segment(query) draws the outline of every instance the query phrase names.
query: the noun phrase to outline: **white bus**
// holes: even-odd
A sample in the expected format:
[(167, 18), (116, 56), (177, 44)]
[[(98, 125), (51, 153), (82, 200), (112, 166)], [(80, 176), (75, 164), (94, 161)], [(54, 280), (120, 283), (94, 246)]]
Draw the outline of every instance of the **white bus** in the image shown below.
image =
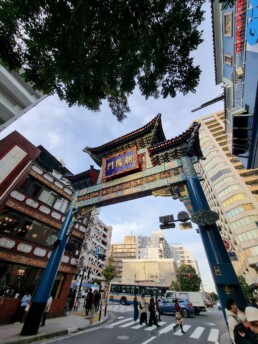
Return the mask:
[(108, 300), (115, 303), (119, 303), (123, 305), (132, 304), (135, 294), (138, 298), (139, 303), (140, 302), (140, 298), (143, 293), (147, 302), (148, 302), (151, 296), (155, 297), (156, 295), (160, 298), (164, 297), (166, 292), (169, 288), (169, 285), (164, 285), (156, 282), (149, 282), (131, 283), (115, 282), (111, 282), (109, 290)]

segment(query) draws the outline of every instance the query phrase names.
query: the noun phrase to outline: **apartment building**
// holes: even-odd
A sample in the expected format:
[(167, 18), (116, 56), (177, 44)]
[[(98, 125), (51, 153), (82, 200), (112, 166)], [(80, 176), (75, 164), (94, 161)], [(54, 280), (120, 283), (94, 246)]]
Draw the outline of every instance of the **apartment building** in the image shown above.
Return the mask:
[(42, 93), (33, 89), (31, 85), (26, 82), (19, 74), (13, 71), (11, 72), (1, 65), (0, 66), (0, 132), (3, 130), (32, 108), (35, 106), (45, 98), (47, 98)]
[(195, 270), (198, 275), (200, 276), (200, 273), (197, 261), (195, 259), (191, 253), (189, 251), (184, 245), (179, 243), (180, 244), (176, 244), (170, 245), (170, 248), (172, 252), (172, 255), (175, 260), (177, 267), (179, 267), (184, 264), (192, 266)]
[(219, 215), (219, 220), (216, 222), (219, 227), (222, 238), (226, 239), (228, 252), (237, 275), (245, 277), (248, 284), (254, 288), (258, 286), (258, 169), (246, 169), (238, 157), (234, 156), (228, 144), (225, 129), (225, 117), (224, 110), (201, 118), (197, 121), (201, 123), (199, 134), (201, 149), (206, 160), (199, 161), (195, 166), (197, 171), (203, 179), (201, 182), (205, 194), (211, 209)]
[(122, 280), (124, 271), (124, 264), (125, 260), (133, 260), (137, 259), (135, 265), (138, 261), (147, 260), (158, 260), (156, 261), (163, 260), (167, 258), (172, 258), (171, 250), (164, 236), (164, 232), (160, 231), (155, 231), (149, 237), (145, 236), (124, 236), (124, 244), (111, 244), (111, 249), (110, 254), (112, 257), (116, 271), (116, 276), (117, 280)]

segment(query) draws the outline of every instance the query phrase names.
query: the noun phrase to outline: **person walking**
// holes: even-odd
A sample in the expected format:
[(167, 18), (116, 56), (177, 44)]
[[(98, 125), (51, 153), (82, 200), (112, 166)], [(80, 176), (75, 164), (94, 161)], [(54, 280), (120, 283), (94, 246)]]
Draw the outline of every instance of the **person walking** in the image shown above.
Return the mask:
[(139, 315), (138, 302), (138, 300), (136, 294), (133, 301), (134, 315), (134, 321), (137, 321)]
[(178, 326), (180, 327), (182, 335), (183, 334), (185, 333), (183, 329), (183, 318), (182, 318), (180, 306), (178, 302), (178, 299), (175, 299), (174, 303), (174, 307), (176, 322), (176, 326), (175, 324), (173, 328), (174, 332), (175, 332)]
[(152, 326), (152, 323), (158, 327), (160, 327), (160, 325), (158, 325), (156, 314), (156, 310), (154, 298), (152, 297), (151, 296), (149, 307), (150, 316), (149, 317), (149, 326)]
[(52, 304), (53, 298), (51, 295), (48, 299), (47, 304), (46, 304), (44, 312), (42, 318), (40, 327), (41, 326), (45, 326), (45, 324), (47, 316), (48, 313)]
[(145, 299), (145, 295), (143, 293), (141, 298), (140, 313), (140, 324), (141, 326), (144, 322), (147, 326), (147, 304)]
[(89, 311), (90, 311), (92, 307), (93, 297), (92, 289), (90, 288), (87, 294), (86, 299), (85, 307), (86, 315), (89, 315)]
[(30, 307), (29, 306), (31, 300), (31, 296), (29, 292), (26, 292), (22, 298), (20, 302), (20, 306), (19, 307), (17, 316), (15, 324), (19, 324), (22, 321), (26, 307)]
[(93, 293), (93, 301), (92, 301), (93, 303), (95, 312), (98, 312), (101, 299), (101, 295), (100, 291), (96, 290)]
[(161, 321), (160, 314), (161, 316), (161, 310), (158, 297), (156, 295), (155, 300), (156, 312), (157, 316), (157, 320), (160, 321)]
[(237, 307), (235, 302), (234, 299), (230, 298), (226, 300), (226, 307), (225, 311), (227, 323), (228, 325), (228, 329), (231, 339), (232, 343), (235, 344), (234, 335), (234, 329), (236, 325), (240, 323), (240, 322), (237, 316)]

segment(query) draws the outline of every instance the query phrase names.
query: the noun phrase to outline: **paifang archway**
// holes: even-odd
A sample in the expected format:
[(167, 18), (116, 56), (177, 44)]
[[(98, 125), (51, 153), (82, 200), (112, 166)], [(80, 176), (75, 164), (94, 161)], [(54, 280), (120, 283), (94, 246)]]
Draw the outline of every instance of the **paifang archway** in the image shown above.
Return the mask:
[(191, 215), (191, 220), (198, 225), (200, 233), (217, 291), (224, 311), (227, 298), (233, 298), (239, 306), (246, 307), (246, 301), (216, 224), (217, 214), (211, 211), (203, 191), (198, 177), (194, 169), (193, 164), (203, 157), (199, 142), (199, 123), (195, 122), (182, 134), (170, 140), (166, 139), (163, 131), (160, 114), (143, 127), (128, 134), (95, 148), (88, 147), (84, 149), (101, 169), (100, 175), (96, 185), (78, 191), (67, 214), (56, 243), (35, 296), (21, 334), (28, 335), (37, 333), (38, 328), (43, 310), (51, 291), (65, 247), (72, 217), (73, 211), (77, 210), (81, 215), (90, 214), (93, 208), (106, 206), (154, 194), (174, 193), (176, 188), (182, 188), (187, 190), (187, 194), (182, 199)]
[(181, 157), (186, 155), (199, 158), (203, 156), (199, 147), (198, 132), (199, 125), (195, 122), (185, 133), (171, 140), (166, 140), (161, 123), (161, 115), (157, 115), (153, 120), (143, 127), (117, 139), (95, 148), (86, 147), (84, 151), (88, 153), (94, 161), (101, 169), (101, 171), (97, 185), (84, 189), (80, 190), (77, 199), (77, 207), (81, 209), (82, 214), (88, 213), (92, 206), (101, 207), (155, 194), (173, 194), (174, 189), (185, 185), (186, 178), (182, 166)]
[(228, 297), (234, 298), (239, 305), (245, 302), (232, 265), (216, 225), (217, 215), (211, 211), (204, 194), (198, 177), (192, 165), (199, 160), (204, 158), (199, 143), (199, 123), (195, 122), (182, 134), (170, 140), (166, 139), (162, 128), (161, 115), (159, 114), (153, 120), (143, 127), (124, 136), (95, 148), (86, 147), (84, 151), (88, 153), (98, 166), (102, 168), (97, 185), (81, 190), (77, 198), (77, 207), (81, 209), (81, 214), (89, 212), (91, 207), (101, 207), (150, 195), (154, 193), (162, 195), (167, 194), (173, 195), (177, 190), (184, 190), (183, 195), (180, 199), (185, 205), (191, 216), (192, 221), (199, 225), (199, 230), (216, 287), (222, 306)]

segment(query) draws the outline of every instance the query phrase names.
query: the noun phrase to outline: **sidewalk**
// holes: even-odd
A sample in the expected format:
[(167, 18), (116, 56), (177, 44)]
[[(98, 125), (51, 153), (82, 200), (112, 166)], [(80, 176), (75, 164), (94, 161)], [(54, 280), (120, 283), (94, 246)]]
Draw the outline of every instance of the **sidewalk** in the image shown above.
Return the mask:
[(20, 333), (24, 324), (16, 324), (0, 325), (0, 344), (23, 344), (32, 343), (37, 341), (51, 338), (64, 335), (71, 333), (77, 332), (92, 327), (97, 326), (102, 323), (106, 322), (114, 316), (110, 313), (104, 318), (104, 308), (99, 322), (99, 313), (95, 313), (91, 324), (90, 318), (86, 318), (84, 310), (73, 311), (69, 312), (67, 316), (60, 317), (56, 318), (47, 319), (45, 327), (39, 327), (38, 334), (30, 336), (21, 336)]

